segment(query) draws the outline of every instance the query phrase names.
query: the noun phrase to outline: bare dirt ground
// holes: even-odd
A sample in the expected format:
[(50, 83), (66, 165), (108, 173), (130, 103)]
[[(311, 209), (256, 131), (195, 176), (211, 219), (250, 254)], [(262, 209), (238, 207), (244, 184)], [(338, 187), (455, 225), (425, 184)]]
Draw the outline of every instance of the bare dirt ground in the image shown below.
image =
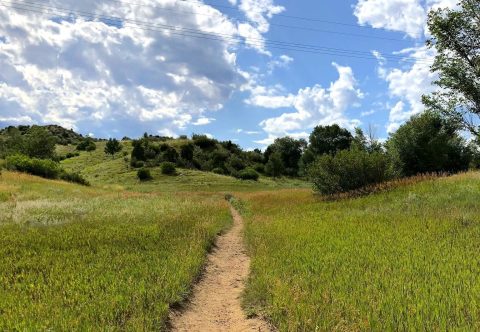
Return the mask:
[(267, 323), (259, 319), (248, 319), (241, 307), (241, 296), (249, 274), (250, 260), (246, 253), (242, 239), (243, 220), (237, 211), (232, 206), (231, 211), (234, 221), (233, 227), (225, 234), (218, 238), (214, 251), (209, 255), (204, 275), (198, 284), (194, 287), (192, 299), (183, 311), (172, 313), (171, 318), (172, 331), (207, 332), (224, 331), (260, 331), (264, 332), (273, 330)]

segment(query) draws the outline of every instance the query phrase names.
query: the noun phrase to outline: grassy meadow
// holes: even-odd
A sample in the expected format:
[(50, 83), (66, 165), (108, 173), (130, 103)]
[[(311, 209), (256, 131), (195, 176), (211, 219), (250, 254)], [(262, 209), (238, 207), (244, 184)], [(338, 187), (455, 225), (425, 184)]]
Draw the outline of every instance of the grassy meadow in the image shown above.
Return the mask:
[(426, 181), (365, 197), (329, 202), (322, 201), (307, 190), (286, 190), (273, 192), (243, 193), (238, 195), (243, 203), (242, 209), (247, 222), (246, 239), (252, 259), (252, 271), (245, 297), (245, 306), (251, 312), (265, 315), (282, 331), (357, 331), (366, 330), (389, 331), (396, 330), (411, 331), (480, 330), (480, 324), (480, 173), (470, 173), (446, 178)]
[(164, 328), (170, 305), (182, 301), (187, 295), (204, 262), (205, 256), (216, 235), (231, 223), (229, 210), (221, 195), (138, 193), (94, 187), (85, 187), (4, 171), (0, 177), (0, 331), (135, 330), (160, 330)]
[[(131, 168), (128, 159), (126, 162), (121, 152), (114, 157), (105, 155), (104, 150), (106, 142), (96, 142), (97, 150), (90, 152), (81, 152), (80, 156), (62, 161), (62, 166), (68, 171), (81, 173), (90, 183), (107, 188), (122, 189), (144, 192), (174, 192), (178, 191), (199, 192), (244, 191), (272, 190), (290, 188), (309, 188), (311, 185), (299, 179), (282, 178), (274, 179), (267, 177), (262, 177), (257, 181), (246, 181), (227, 176), (212, 173), (186, 169), (177, 169), (177, 176), (162, 175), (159, 167), (150, 168), (154, 180), (142, 183), (137, 180), (137, 170)], [(75, 146), (57, 146), (57, 153), (64, 154), (75, 151)], [(129, 157), (132, 149), (130, 142), (122, 142), (125, 151)], [(182, 140), (175, 140), (168, 143), (174, 146), (181, 144)]]

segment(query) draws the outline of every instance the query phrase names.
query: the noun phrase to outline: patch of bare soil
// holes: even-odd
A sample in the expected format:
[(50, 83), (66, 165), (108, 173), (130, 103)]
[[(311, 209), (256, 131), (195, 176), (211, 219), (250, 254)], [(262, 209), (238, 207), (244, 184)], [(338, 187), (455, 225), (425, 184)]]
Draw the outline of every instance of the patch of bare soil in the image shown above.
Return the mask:
[(237, 211), (232, 206), (231, 211), (234, 221), (233, 227), (225, 234), (218, 238), (214, 251), (209, 255), (204, 275), (194, 288), (192, 298), (183, 311), (172, 313), (170, 319), (172, 331), (206, 331), (210, 332), (219, 331), (260, 331), (264, 332), (273, 330), (267, 323), (259, 319), (248, 319), (241, 307), (241, 297), (249, 274), (250, 260), (245, 249), (242, 236), (243, 220)]

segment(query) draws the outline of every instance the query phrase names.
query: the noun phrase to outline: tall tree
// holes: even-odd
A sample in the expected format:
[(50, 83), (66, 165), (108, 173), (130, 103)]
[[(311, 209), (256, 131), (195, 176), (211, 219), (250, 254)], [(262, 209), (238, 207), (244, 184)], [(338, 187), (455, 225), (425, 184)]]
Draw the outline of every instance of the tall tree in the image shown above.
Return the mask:
[(480, 117), (480, 0), (461, 0), (457, 9), (442, 9), (432, 10), (429, 15), (428, 25), (432, 38), (426, 42), (428, 47), (436, 50), (437, 54), (431, 70), (440, 76), (435, 83), (440, 90), (422, 98), (427, 108), (441, 113), (449, 119), (461, 124), (466, 129), (476, 136), (480, 133), (479, 121)]
[(309, 148), (314, 154), (318, 155), (329, 154), (333, 154), (341, 150), (349, 149), (353, 141), (353, 137), (351, 133), (346, 129), (342, 128), (336, 124), (329, 126), (318, 126), (314, 128), (314, 130), (310, 136), (310, 143)]
[(268, 158), (270, 159), (271, 155), (275, 153), (279, 154), (283, 164), (284, 168), (284, 174), (291, 176), (297, 176), (299, 172), (299, 162), (305, 149), (307, 145), (306, 141), (302, 139), (298, 140), (290, 137), (283, 137), (275, 140), (273, 144), (268, 147), (266, 152), (266, 154), (268, 150)]

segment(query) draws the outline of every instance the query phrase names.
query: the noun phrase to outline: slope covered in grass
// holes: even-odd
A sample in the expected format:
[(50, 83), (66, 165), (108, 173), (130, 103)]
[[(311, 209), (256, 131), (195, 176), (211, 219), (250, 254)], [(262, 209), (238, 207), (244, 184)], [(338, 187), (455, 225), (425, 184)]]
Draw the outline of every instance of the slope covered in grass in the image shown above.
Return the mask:
[(480, 330), (480, 177), (480, 173), (468, 174), (427, 181), (366, 197), (326, 203), (313, 197), (309, 191), (282, 191), (274, 193), (253, 193), (240, 195), (246, 204), (247, 240), (252, 259), (252, 272), (245, 300), (250, 309), (264, 314), (282, 331), (353, 330)]
[(163, 330), (170, 305), (182, 300), (186, 296), (204, 261), (206, 253), (217, 233), (229, 225), (231, 219), (228, 208), (221, 195), (175, 194), (143, 194), (82, 187), (57, 181), (51, 181), (16, 173), (4, 172), (0, 177), (0, 331), (81, 330)]
[[(99, 186), (119, 186), (125, 189), (144, 192), (161, 191), (171, 192), (176, 191), (204, 191), (208, 192), (221, 191), (241, 191), (264, 190), (283, 188), (305, 188), (311, 185), (299, 179), (290, 179), (286, 178), (276, 179), (261, 177), (259, 181), (244, 181), (229, 176), (225, 176), (212, 173), (186, 169), (178, 169), (177, 176), (168, 176), (162, 175), (159, 166), (151, 169), (153, 181), (142, 183), (137, 180), (137, 170), (130, 167), (129, 161), (124, 159), (121, 152), (114, 157), (105, 155), (104, 150), (106, 142), (97, 142), (97, 150), (90, 152), (81, 152), (80, 156), (62, 161), (63, 168), (72, 172), (80, 172), (91, 184)], [(57, 153), (63, 155), (74, 150), (74, 146), (57, 147)], [(132, 148), (130, 142), (122, 142), (125, 151), (129, 156)], [(167, 143), (173, 146), (179, 145), (182, 141), (174, 140)]]

